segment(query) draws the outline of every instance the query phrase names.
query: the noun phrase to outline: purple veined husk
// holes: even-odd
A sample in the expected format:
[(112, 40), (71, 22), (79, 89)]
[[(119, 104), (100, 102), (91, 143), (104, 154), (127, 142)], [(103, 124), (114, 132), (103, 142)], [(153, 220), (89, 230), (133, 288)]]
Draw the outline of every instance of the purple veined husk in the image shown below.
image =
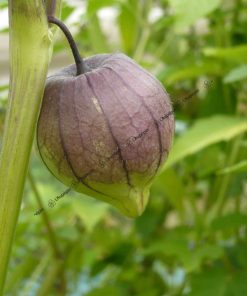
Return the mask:
[(39, 150), (42, 158), (49, 170), (62, 182), (76, 191), (109, 203), (116, 207), (125, 215), (131, 217), (139, 216), (144, 210), (148, 201), (150, 187), (155, 177), (165, 161), (171, 148), (174, 131), (174, 117), (169, 96), (159, 81), (123, 53), (95, 55), (84, 60), (88, 72), (77, 76), (75, 65), (68, 66), (47, 79), (37, 130), (37, 138)]

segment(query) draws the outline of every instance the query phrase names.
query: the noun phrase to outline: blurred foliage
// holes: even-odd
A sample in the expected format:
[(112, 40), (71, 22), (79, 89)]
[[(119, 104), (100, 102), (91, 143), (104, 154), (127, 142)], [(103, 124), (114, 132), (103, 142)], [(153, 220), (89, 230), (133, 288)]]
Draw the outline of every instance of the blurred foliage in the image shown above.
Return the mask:
[[(81, 52), (86, 56), (101, 52), (123, 51), (157, 76), (167, 89), (175, 103), (196, 89), (200, 90), (196, 96), (176, 107), (176, 137), (168, 161), (152, 186), (149, 205), (142, 216), (134, 220), (123, 217), (110, 206), (72, 192), (67, 193), (52, 209), (48, 207), (49, 200), (61, 194), (66, 188), (50, 175), (41, 161), (34, 147), (20, 215), (16, 234), (5, 295), (48, 295), (123, 296), (127, 295), (156, 296), (177, 296), (181, 295), (196, 296), (232, 296), (247, 295), (247, 94), (247, 0), (202, 0), (159, 0), (83, 0), (77, 1), (64, 1), (62, 18), (72, 30)], [(7, 100), (7, 86), (0, 86), (0, 133), (3, 129), (3, 116)], [(69, 51), (67, 43), (59, 32), (54, 49), (55, 56)], [(0, 9), (6, 9), (8, 1), (1, 1)], [(38, 215), (34, 214), (42, 206), (47, 210)], [(5, 28), (1, 34), (8, 34)]]

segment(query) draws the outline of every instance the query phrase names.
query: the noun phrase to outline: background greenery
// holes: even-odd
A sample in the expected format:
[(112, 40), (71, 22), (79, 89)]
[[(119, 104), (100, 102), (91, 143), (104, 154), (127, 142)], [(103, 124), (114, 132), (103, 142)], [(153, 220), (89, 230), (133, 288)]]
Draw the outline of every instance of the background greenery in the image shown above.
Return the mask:
[[(247, 94), (247, 1), (243, 0), (168, 0), (93, 0), (81, 1), (63, 1), (62, 19), (71, 29), (83, 56), (106, 52), (121, 51), (126, 53), (155, 75), (163, 83), (175, 104), (195, 90), (199, 90), (196, 96), (176, 108), (176, 137), (168, 161), (152, 187), (149, 205), (142, 216), (134, 220), (125, 218), (110, 206), (87, 197), (71, 192), (59, 200), (53, 208), (48, 206), (50, 200), (61, 194), (66, 188), (49, 173), (40, 159), (35, 144), (33, 151), (10, 265), (6, 291), (6, 295), (72, 295), (99, 296), (110, 295), (173, 296), (178, 295), (201, 296), (232, 296), (247, 295)], [(62, 34), (58, 32), (51, 71), (73, 61), (68, 46)], [(0, 134), (2, 134), (8, 87), (4, 82), (0, 87)], [(0, 2), (0, 12), (7, 8), (7, 0)], [(39, 215), (33, 215), (41, 206), (47, 210)], [(2, 37), (9, 32), (5, 27), (1, 32)]]

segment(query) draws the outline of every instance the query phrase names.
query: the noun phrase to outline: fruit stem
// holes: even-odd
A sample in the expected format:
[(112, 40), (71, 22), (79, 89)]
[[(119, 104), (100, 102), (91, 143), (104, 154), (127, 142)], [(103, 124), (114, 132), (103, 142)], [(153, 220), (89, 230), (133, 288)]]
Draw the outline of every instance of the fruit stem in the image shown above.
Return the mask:
[(86, 72), (86, 67), (84, 62), (80, 54), (76, 44), (69, 30), (64, 23), (59, 20), (53, 16), (48, 16), (48, 22), (51, 23), (55, 24), (62, 30), (68, 41), (73, 54), (77, 70), (77, 76)]
[(47, 15), (54, 16), (56, 11), (57, 5), (56, 0), (47, 0), (46, 3), (46, 7)]

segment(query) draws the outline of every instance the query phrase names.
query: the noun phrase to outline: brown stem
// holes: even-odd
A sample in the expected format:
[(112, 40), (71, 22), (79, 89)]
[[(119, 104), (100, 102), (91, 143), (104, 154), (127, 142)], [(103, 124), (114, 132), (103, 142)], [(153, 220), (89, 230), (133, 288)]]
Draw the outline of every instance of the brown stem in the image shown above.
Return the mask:
[(55, 15), (57, 3), (56, 2), (58, 1), (54, 0), (47, 0), (46, 2), (45, 0), (46, 6), (47, 15), (53, 16)]
[(51, 23), (55, 24), (62, 30), (66, 37), (68, 41), (73, 54), (77, 70), (77, 75), (80, 75), (86, 72), (86, 67), (84, 62), (80, 54), (76, 44), (69, 30), (64, 23), (57, 19), (53, 16), (48, 16), (48, 22)]

